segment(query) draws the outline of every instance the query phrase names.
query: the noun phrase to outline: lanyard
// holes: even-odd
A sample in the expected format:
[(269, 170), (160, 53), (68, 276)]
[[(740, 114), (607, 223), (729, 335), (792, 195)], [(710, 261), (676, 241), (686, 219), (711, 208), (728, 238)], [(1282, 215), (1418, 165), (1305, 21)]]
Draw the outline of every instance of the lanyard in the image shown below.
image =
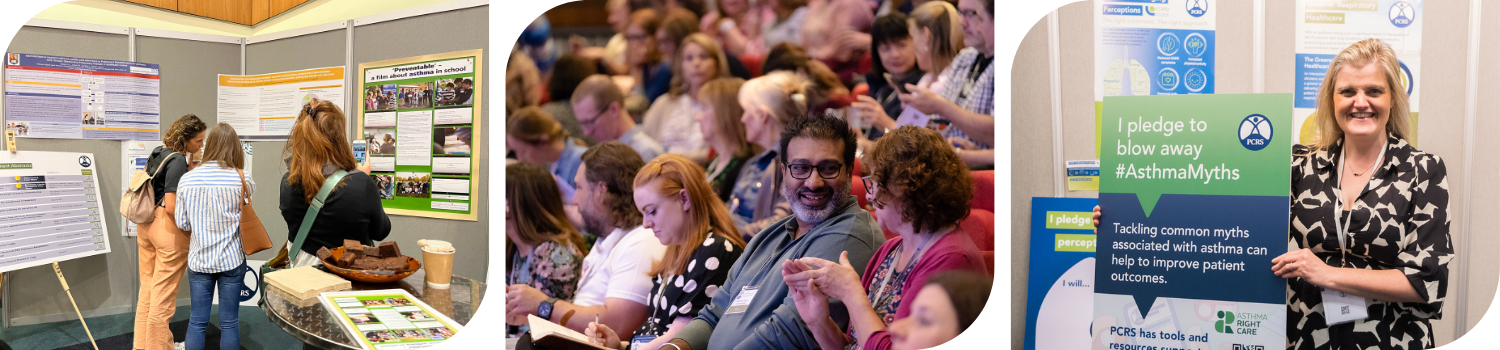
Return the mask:
[[(1340, 219), (1343, 213), (1343, 207), (1342, 203), (1337, 203), (1334, 209), (1335, 216), (1336, 234), (1340, 247), (1341, 252), (1347, 256), (1347, 247), (1345, 242), (1352, 217), (1353, 205), (1351, 205), (1350, 215), (1346, 218)], [(1374, 172), (1383, 162), (1386, 149), (1383, 145), (1381, 151), (1376, 161), (1370, 168), (1371, 176), (1371, 180), (1375, 176)], [(1337, 167), (1339, 181), (1341, 182), (1343, 173), (1344, 165), (1346, 160), (1345, 151), (1341, 150), (1339, 165)], [(1343, 195), (1342, 184), (1340, 190), (1335, 193), (1341, 200)], [(1360, 191), (1361, 194), (1364, 189), (1368, 187), (1369, 181), (1368, 179)], [(1357, 205), (1358, 195), (1354, 199)], [(1343, 262), (1347, 264), (1347, 259)]]
[(971, 68), (967, 75), (964, 87), (960, 91), (956, 100), (961, 100), (965, 101), (968, 94), (976, 84), (979, 77), (990, 65), (992, 63), (993, 57), (985, 58), (982, 54), (976, 58), (976, 62)]
[[(929, 242), (936, 234), (930, 234), (922, 241), (903, 271), (901, 276), (909, 276), (912, 269), (923, 253)], [(887, 288), (891, 283), (891, 279), (895, 271), (894, 266), (888, 270), (880, 287), (870, 300), (873, 305), (884, 296)]]

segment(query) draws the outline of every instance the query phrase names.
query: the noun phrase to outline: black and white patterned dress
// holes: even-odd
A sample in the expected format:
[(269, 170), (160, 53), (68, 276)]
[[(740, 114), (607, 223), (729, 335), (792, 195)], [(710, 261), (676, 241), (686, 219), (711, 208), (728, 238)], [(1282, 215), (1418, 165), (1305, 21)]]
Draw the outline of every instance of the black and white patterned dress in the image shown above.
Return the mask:
[(650, 316), (634, 334), (638, 336), (653, 336), (658, 337), (666, 333), (670, 324), (679, 317), (696, 317), (699, 311), (710, 302), (728, 277), (730, 268), (743, 252), (743, 247), (735, 244), (719, 235), (711, 233), (693, 252), (683, 274), (677, 275), (653, 277), (652, 293), (649, 297)]
[(1448, 206), (1449, 191), (1444, 162), (1438, 156), (1417, 150), (1404, 140), (1389, 135), (1384, 161), (1348, 213), (1351, 217), (1346, 240), (1348, 248), (1346, 262), (1335, 233), (1335, 220), (1341, 220), (1335, 209), (1341, 207), (1337, 161), (1342, 149), (1342, 140), (1323, 151), (1308, 154), (1308, 147), (1294, 146), (1292, 165), (1292, 195), (1289, 243), (1299, 249), (1308, 248), (1329, 265), (1374, 270), (1401, 270), (1424, 303), (1404, 303), (1369, 300), (1369, 318), (1327, 327), (1319, 287), (1298, 278), (1288, 279), (1288, 349), (1417, 349), (1434, 347), (1431, 319), (1439, 319), (1448, 284), (1449, 263), (1454, 253), (1450, 242)]

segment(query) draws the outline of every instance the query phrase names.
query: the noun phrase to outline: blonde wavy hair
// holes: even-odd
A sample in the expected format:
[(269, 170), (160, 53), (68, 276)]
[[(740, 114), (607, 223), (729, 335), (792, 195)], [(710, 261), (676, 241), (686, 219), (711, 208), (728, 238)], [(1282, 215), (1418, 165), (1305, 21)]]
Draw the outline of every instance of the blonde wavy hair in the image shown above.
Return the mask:
[(1386, 126), (1387, 131), (1399, 139), (1406, 140), (1410, 136), (1411, 118), (1409, 97), (1401, 82), (1403, 76), (1399, 62), (1392, 48), (1381, 40), (1371, 38), (1354, 43), (1339, 53), (1332, 61), (1320, 87), (1317, 99), (1318, 107), (1313, 117), (1315, 121), (1314, 139), (1307, 145), (1309, 152), (1324, 150), (1343, 139), (1344, 132), (1337, 123), (1334, 99), (1337, 75), (1346, 67), (1363, 67), (1368, 64), (1379, 64), (1385, 74), (1385, 80), (1391, 99), (1391, 106)]

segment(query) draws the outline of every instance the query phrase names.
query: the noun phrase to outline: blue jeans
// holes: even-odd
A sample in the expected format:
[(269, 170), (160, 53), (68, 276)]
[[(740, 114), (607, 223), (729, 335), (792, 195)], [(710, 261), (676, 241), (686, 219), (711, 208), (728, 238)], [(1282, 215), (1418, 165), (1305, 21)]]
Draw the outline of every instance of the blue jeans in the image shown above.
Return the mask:
[(188, 270), (191, 298), (191, 309), (185, 343), (185, 349), (200, 350), (204, 348), (206, 328), (208, 327), (215, 289), (217, 286), (220, 306), (219, 311), (219, 320), (222, 333), (220, 341), (220, 349), (240, 349), (238, 325), (239, 292), (244, 285), (244, 276), (249, 267), (242, 263), (239, 267), (218, 273), (201, 273)]

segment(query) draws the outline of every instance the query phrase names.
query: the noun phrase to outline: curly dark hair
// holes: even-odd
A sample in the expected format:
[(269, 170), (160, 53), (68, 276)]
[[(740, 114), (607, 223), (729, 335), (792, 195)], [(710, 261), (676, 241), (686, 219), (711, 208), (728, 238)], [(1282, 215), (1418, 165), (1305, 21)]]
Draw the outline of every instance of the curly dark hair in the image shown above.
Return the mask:
[(189, 152), (193, 150), (186, 150), (186, 144), (198, 134), (207, 130), (207, 125), (203, 122), (195, 114), (186, 114), (174, 121), (163, 137), (162, 141), (166, 147), (179, 152)]
[(646, 164), (635, 150), (618, 141), (609, 141), (589, 148), (580, 156), (585, 168), (585, 178), (590, 184), (579, 183), (579, 187), (596, 183), (604, 183), (605, 191), (600, 194), (609, 213), (609, 219), (612, 226), (620, 228), (629, 228), (641, 225), (643, 216), (636, 207), (633, 196), (634, 190), (633, 184), (639, 170)]
[(865, 156), (864, 173), (872, 178), (879, 191), (871, 204), (882, 209), (889, 199), (899, 200), (903, 205), (901, 219), (912, 223), (914, 229), (932, 231), (954, 224), (967, 217), (973, 195), (972, 180), (966, 165), (937, 132), (926, 128), (907, 126), (893, 130), (881, 137)]

